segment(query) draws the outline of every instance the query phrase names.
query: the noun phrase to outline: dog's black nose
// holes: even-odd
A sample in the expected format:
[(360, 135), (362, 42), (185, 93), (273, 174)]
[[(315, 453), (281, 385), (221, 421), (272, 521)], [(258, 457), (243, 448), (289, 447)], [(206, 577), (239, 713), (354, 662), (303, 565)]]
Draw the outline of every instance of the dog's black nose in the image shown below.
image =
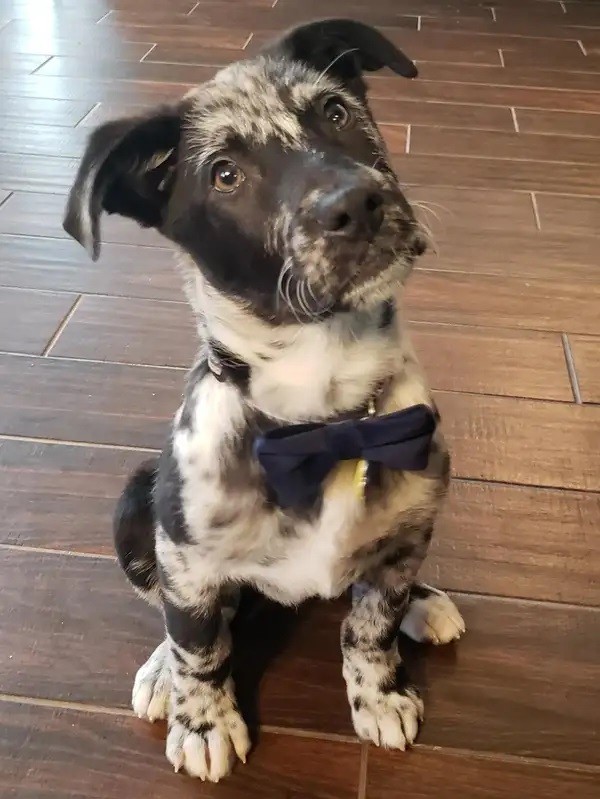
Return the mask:
[(383, 202), (384, 198), (377, 188), (369, 185), (354, 184), (349, 186), (339, 187), (321, 196), (316, 202), (312, 210), (312, 215), (319, 226), (325, 233), (356, 239), (373, 236), (380, 229), (384, 216)]

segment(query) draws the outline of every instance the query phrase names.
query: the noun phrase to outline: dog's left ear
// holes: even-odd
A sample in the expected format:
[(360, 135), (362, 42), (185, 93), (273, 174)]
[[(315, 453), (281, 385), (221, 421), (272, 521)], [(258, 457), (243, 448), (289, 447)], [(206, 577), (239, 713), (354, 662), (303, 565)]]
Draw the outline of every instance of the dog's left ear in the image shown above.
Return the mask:
[(390, 41), (375, 29), (362, 23), (348, 19), (327, 19), (302, 25), (290, 31), (270, 48), (274, 52), (282, 52), (289, 58), (303, 62), (320, 72), (325, 72), (345, 82), (360, 79), (364, 71), (375, 71), (388, 67), (397, 74), (407, 78), (415, 78), (418, 72), (414, 63)]
[(100, 254), (100, 217), (103, 211), (119, 214), (133, 219), (143, 226), (159, 228), (162, 223), (172, 184), (181, 132), (182, 114), (179, 107), (158, 108), (145, 116), (112, 121), (98, 127), (91, 135), (68, 199), (63, 226), (66, 231), (87, 249), (94, 261)]

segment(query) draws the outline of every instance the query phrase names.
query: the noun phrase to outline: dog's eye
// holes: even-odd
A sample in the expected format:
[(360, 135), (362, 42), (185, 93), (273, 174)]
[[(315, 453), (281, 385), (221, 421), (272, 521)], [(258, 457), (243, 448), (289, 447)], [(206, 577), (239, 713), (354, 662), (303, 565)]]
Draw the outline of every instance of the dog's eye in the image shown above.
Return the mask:
[(345, 128), (351, 123), (351, 113), (338, 96), (328, 98), (323, 105), (323, 114), (339, 131)]
[(212, 184), (217, 191), (224, 193), (230, 193), (236, 190), (244, 180), (245, 176), (241, 169), (232, 161), (227, 159), (222, 159), (217, 161), (213, 164), (211, 176), (212, 176)]

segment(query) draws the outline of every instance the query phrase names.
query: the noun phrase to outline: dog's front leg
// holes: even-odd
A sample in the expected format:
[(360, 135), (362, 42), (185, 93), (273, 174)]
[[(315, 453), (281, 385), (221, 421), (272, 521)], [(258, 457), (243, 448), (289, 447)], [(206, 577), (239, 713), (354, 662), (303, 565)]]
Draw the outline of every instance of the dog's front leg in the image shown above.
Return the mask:
[(410, 584), (405, 581), (392, 588), (372, 582), (362, 585), (354, 593), (352, 610), (343, 622), (341, 637), (343, 657), (343, 672), (346, 683), (354, 727), (360, 738), (388, 748), (404, 749), (414, 742), (423, 713), (423, 704), (416, 690), (407, 680), (397, 648), (397, 636), (400, 623), (408, 605)]
[(219, 593), (216, 588), (208, 587), (197, 595), (202, 598), (193, 608), (181, 602), (170, 587), (165, 593), (164, 606), (172, 685), (166, 752), (167, 757), (177, 771), (183, 768), (191, 775), (216, 782), (231, 772), (236, 756), (244, 762), (250, 747), (248, 731), (237, 707), (231, 673), (231, 640), (227, 622), (221, 611)]

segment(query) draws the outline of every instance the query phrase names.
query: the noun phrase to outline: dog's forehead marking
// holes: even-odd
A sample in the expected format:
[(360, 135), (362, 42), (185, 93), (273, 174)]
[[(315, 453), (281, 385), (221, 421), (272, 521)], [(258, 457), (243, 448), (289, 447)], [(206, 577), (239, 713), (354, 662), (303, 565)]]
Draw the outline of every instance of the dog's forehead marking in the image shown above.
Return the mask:
[(271, 139), (277, 139), (285, 147), (297, 149), (304, 147), (305, 138), (298, 114), (326, 92), (344, 93), (340, 85), (302, 63), (263, 56), (247, 61), (237, 62), (220, 71), (211, 81), (188, 93), (191, 104), (186, 120), (186, 127), (192, 152), (202, 164), (224, 149), (232, 138), (241, 140), (251, 146), (264, 144)]

